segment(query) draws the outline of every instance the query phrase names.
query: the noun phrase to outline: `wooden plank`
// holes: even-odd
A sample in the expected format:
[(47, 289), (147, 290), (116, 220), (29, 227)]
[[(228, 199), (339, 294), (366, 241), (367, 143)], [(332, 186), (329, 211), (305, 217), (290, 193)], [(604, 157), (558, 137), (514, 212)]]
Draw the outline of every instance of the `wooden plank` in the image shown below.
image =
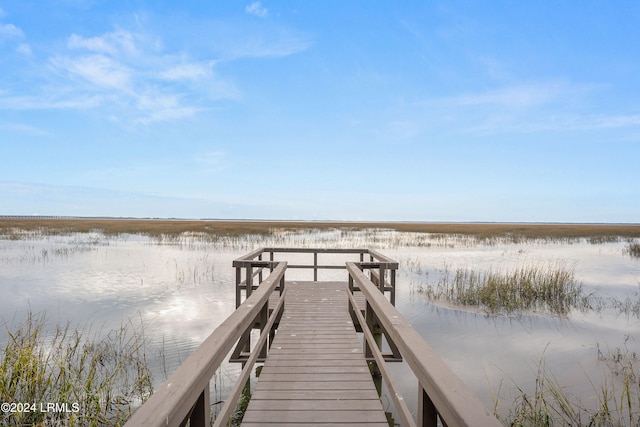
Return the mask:
[(312, 355), (314, 359), (321, 360), (321, 359), (334, 361), (339, 360), (344, 360), (348, 359), (355, 360), (363, 360), (363, 356), (362, 352), (356, 353), (323, 353), (305, 352), (291, 353), (284, 351), (279, 352), (281, 353), (269, 353), (267, 360), (267, 362), (273, 359), (285, 360), (288, 359), (309, 359)]
[(295, 411), (291, 410), (259, 411), (247, 410), (242, 421), (249, 423), (253, 422), (268, 423), (272, 422), (282, 423), (308, 422), (312, 421), (317, 422), (346, 423), (358, 422), (365, 423), (385, 422), (386, 418), (383, 411), (376, 411), (372, 410), (366, 411), (351, 410), (337, 411), (309, 410)]
[(308, 399), (304, 400), (261, 400), (252, 398), (251, 402), (252, 410), (267, 411), (282, 411), (286, 410), (301, 411), (343, 411), (347, 410), (358, 411), (374, 411), (379, 409), (380, 404), (377, 399), (365, 400), (344, 400), (334, 399), (312, 400)]
[(368, 367), (361, 366), (361, 363), (355, 366), (351, 365), (341, 366), (337, 366), (332, 364), (325, 366), (271, 366), (263, 368), (260, 378), (265, 374), (296, 374), (307, 373), (326, 374), (349, 373), (371, 373)]
[(283, 367), (289, 367), (293, 368), (300, 367), (334, 367), (338, 368), (343, 366), (358, 367), (362, 366), (360, 358), (340, 359), (341, 360), (331, 359), (311, 359), (307, 358), (303, 359), (295, 359), (285, 358), (269, 357), (266, 362), (263, 369), (274, 367), (278, 368)]
[[(308, 422), (310, 423), (287, 423), (285, 427), (352, 427), (356, 426), (371, 427), (389, 427), (389, 423), (385, 421), (384, 423), (380, 422), (380, 423), (363, 422), (337, 423), (332, 422), (324, 423)], [(271, 423), (272, 422), (244, 423), (243, 421), (242, 426), (245, 427), (252, 427), (267, 426), (271, 425), (276, 426), (281, 424), (279, 422)]]
[(368, 381), (350, 381), (328, 382), (270, 382), (258, 380), (255, 387), (255, 390), (356, 390), (367, 389), (368, 387), (374, 385), (370, 377)]
[(362, 342), (358, 337), (348, 311), (346, 283), (316, 282), (286, 283), (287, 295), (285, 301), (285, 309), (261, 373), (255, 386), (242, 425), (246, 426), (270, 424), (275, 425), (345, 425), (388, 426), (387, 421), (368, 366), (363, 354)]
[(375, 389), (353, 390), (320, 390), (314, 389), (312, 390), (255, 390), (252, 394), (251, 400), (328, 400), (380, 400)]
[(263, 382), (267, 381), (278, 382), (318, 382), (367, 381), (371, 380), (371, 374), (367, 372), (331, 373), (311, 373), (307, 372), (301, 373), (263, 373), (260, 374), (259, 380)]

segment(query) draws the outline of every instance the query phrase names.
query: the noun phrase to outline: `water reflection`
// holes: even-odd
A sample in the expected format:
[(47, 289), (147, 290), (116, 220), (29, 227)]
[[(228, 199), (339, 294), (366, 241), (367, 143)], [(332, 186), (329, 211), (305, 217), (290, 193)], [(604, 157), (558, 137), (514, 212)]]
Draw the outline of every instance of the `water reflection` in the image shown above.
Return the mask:
[[(598, 349), (623, 347), (640, 353), (640, 340), (624, 338), (640, 336), (640, 320), (631, 313), (622, 313), (609, 305), (598, 311), (574, 311), (565, 318), (532, 313), (493, 317), (477, 312), (432, 304), (415, 291), (417, 285), (436, 281), (444, 268), (494, 269), (561, 260), (570, 264), (586, 291), (602, 297), (637, 300), (640, 281), (640, 260), (624, 254), (627, 242), (590, 243), (585, 240), (567, 242), (494, 240), (487, 244), (468, 237), (395, 232), (386, 230), (347, 231), (343, 230), (319, 230), (307, 233), (284, 231), (267, 237), (251, 236), (215, 240), (204, 236), (192, 235), (170, 240), (157, 240), (134, 235), (107, 237), (98, 233), (76, 234), (65, 236), (32, 236), (27, 240), (0, 240), (0, 285), (6, 298), (0, 298), (0, 317), (9, 329), (31, 311), (48, 313), (51, 325), (68, 322), (98, 331), (116, 328), (129, 321), (143, 324), (156, 381), (160, 382), (235, 309), (234, 271), (231, 265), (232, 260), (259, 246), (290, 247), (372, 247), (401, 262), (397, 280), (397, 308), (415, 328), (489, 408), (493, 408), (496, 396), (501, 402), (499, 409), (505, 414), (518, 388), (530, 392), (534, 388), (535, 376), (542, 358), (559, 383), (588, 402), (604, 377), (607, 367), (598, 361)], [(407, 400), (414, 409), (417, 396), (415, 380), (402, 363), (391, 366)], [(225, 364), (215, 386), (222, 394), (231, 387), (239, 367)], [(286, 259), (292, 264), (313, 264), (312, 254), (277, 254), (275, 260)], [(319, 264), (357, 261), (357, 255), (344, 256), (319, 254)], [(320, 271), (320, 280), (346, 280), (345, 270)], [(312, 271), (289, 270), (286, 277), (291, 280), (311, 279)], [(0, 328), (0, 345), (7, 340), (7, 328)]]

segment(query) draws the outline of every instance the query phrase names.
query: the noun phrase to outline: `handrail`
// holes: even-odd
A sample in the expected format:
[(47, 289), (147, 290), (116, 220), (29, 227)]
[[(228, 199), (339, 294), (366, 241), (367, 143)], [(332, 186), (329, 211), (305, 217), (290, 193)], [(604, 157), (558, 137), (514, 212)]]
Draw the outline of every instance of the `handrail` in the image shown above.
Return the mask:
[[(253, 277), (257, 275), (259, 283), (262, 279), (262, 271), (266, 268), (273, 269), (279, 262), (274, 260), (274, 253), (290, 253), (313, 254), (313, 264), (288, 264), (287, 269), (313, 269), (313, 281), (318, 281), (318, 270), (329, 269), (347, 269), (344, 263), (331, 265), (325, 264), (318, 264), (318, 254), (360, 254), (360, 267), (371, 271), (372, 275), (376, 275), (375, 280), (382, 291), (389, 291), (391, 303), (395, 305), (395, 292), (396, 272), (399, 266), (398, 262), (373, 249), (355, 248), (301, 248), (279, 247), (261, 247), (235, 259), (232, 264), (236, 271), (236, 307), (242, 302), (241, 290), (245, 290), (248, 297), (257, 286), (253, 283)], [(270, 260), (264, 260), (262, 256), (268, 252)], [(378, 274), (374, 273), (374, 269), (378, 269)], [(368, 255), (369, 260), (365, 260), (365, 255)], [(386, 274), (389, 270), (387, 283)], [(244, 280), (241, 279), (244, 274)]]
[(372, 310), (388, 337), (398, 349), (418, 380), (419, 392), (418, 425), (437, 425), (437, 415), (443, 420), (443, 424), (451, 426), (499, 426), (503, 425), (487, 409), (481, 402), (423, 339), (360, 269), (356, 263), (347, 262), (346, 267), (350, 275), (367, 299), (367, 310)]
[(133, 415), (124, 427), (145, 426), (175, 426), (184, 425), (197, 404), (203, 407), (204, 414), (199, 417), (208, 425), (209, 421), (209, 382), (222, 362), (238, 340), (253, 323), (258, 315), (268, 302), (269, 297), (283, 278), (287, 265), (287, 261), (282, 261), (251, 295), (218, 327), (204, 341)]
[(255, 346), (255, 350), (245, 363), (240, 374), (228, 396), (215, 421), (213, 427), (220, 427), (227, 424), (236, 407), (237, 402), (245, 385), (248, 380), (254, 365), (258, 359), (260, 352), (259, 350), (265, 346), (272, 327), (284, 306), (284, 301), (287, 289), (285, 289), (280, 296), (278, 302), (273, 310), (263, 331), (258, 341)]

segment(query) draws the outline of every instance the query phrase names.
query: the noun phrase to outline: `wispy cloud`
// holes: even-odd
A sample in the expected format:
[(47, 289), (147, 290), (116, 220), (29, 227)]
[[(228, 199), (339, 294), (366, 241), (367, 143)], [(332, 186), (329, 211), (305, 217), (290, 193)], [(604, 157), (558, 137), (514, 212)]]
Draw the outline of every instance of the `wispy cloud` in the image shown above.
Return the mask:
[(640, 126), (640, 114), (627, 114), (614, 111), (604, 112), (596, 112), (592, 107), (594, 100), (609, 87), (603, 84), (579, 84), (562, 81), (544, 81), (505, 85), (482, 91), (464, 93), (447, 97), (433, 98), (409, 104), (414, 111), (407, 113), (407, 117), (422, 124), (422, 129), (454, 129), (458, 132), (483, 136), (498, 134), (547, 132), (551, 131), (574, 132), (608, 129), (622, 129)]
[(67, 42), (68, 49), (86, 49), (90, 51), (114, 55), (120, 53), (137, 54), (138, 50), (132, 33), (122, 30), (117, 31), (104, 34), (103, 36), (99, 36), (86, 38), (73, 33), (69, 38)]
[[(206, 102), (237, 96), (237, 92), (231, 84), (219, 78), (213, 71), (215, 60), (191, 60), (187, 52), (163, 50), (156, 37), (120, 29), (99, 35), (89, 37), (73, 34), (68, 37), (65, 49), (48, 58), (45, 65), (38, 65), (43, 71), (41, 80), (18, 95), (8, 91), (0, 92), (0, 108), (24, 110), (33, 109), (92, 109), (99, 113), (105, 107), (105, 117), (126, 124), (148, 124), (161, 121), (175, 121), (190, 117), (208, 108)], [(23, 47), (23, 55), (31, 55), (30, 49)]]
[(17, 52), (22, 55), (27, 57), (31, 57), (33, 53), (31, 48), (30, 45), (29, 45), (25, 43), (21, 43), (16, 49)]
[[(63, 47), (47, 58), (38, 58), (26, 42), (17, 47), (23, 57), (29, 57), (29, 63), (24, 66), (37, 67), (36, 79), (21, 90), (9, 90), (0, 83), (0, 108), (21, 110), (36, 109), (80, 109), (89, 110), (121, 124), (147, 124), (183, 120), (215, 107), (214, 102), (225, 99), (240, 99), (240, 92), (232, 80), (219, 76), (218, 65), (222, 62), (229, 62), (242, 58), (274, 58), (295, 54), (308, 48), (309, 41), (281, 27), (254, 28), (250, 31), (241, 31), (234, 27), (222, 27), (223, 34), (214, 33), (215, 45), (220, 57), (207, 57), (206, 49), (191, 49), (189, 42), (177, 44), (170, 42), (165, 45), (160, 34), (146, 31), (145, 22), (136, 19), (136, 31), (117, 26), (113, 31), (87, 35), (72, 33), (66, 39)], [(21, 30), (11, 24), (3, 24), (0, 28), (0, 37), (25, 37)], [(248, 12), (264, 16), (268, 11), (257, 1), (246, 7)]]
[(468, 106), (487, 105), (500, 106), (508, 108), (528, 108), (540, 106), (556, 101), (563, 97), (573, 97), (590, 89), (564, 83), (550, 82), (544, 82), (542, 83), (518, 84), (498, 88), (482, 92), (469, 94), (465, 94), (448, 98), (444, 101), (462, 106)]
[(49, 132), (39, 128), (29, 125), (18, 123), (0, 123), (0, 129), (4, 129), (10, 131), (27, 134), (34, 136), (49, 136), (50, 134)]
[(96, 88), (100, 88), (115, 89), (123, 91), (129, 91), (132, 83), (133, 75), (133, 71), (119, 61), (104, 55), (93, 54), (79, 57), (67, 57), (53, 58), (50, 63), (58, 70), (66, 73), (73, 80), (81, 80), (92, 85)]
[(12, 24), (0, 24), (0, 42), (4, 39), (17, 38), (23, 37), (24, 35), (21, 29)]
[(266, 8), (262, 6), (260, 1), (256, 1), (246, 6), (245, 11), (250, 14), (256, 16), (263, 18), (267, 16), (268, 12), (267, 8)]

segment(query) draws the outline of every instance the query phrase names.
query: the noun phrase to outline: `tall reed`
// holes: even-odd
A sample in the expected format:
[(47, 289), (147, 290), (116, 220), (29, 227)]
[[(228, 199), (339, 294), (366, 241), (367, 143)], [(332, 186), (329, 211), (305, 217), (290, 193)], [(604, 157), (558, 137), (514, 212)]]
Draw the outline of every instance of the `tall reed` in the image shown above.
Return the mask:
[(419, 287), (418, 291), (435, 300), (443, 300), (453, 304), (481, 307), (491, 314), (503, 313), (512, 313), (519, 310), (548, 311), (554, 314), (565, 315), (573, 308), (589, 308), (589, 298), (583, 294), (582, 285), (578, 283), (572, 269), (566, 267), (564, 263), (560, 262), (546, 266), (530, 265), (521, 266), (509, 271), (478, 271), (461, 268), (457, 269), (452, 278), (448, 268), (436, 285)]
[[(26, 320), (16, 328), (8, 333), (9, 337), (0, 360), (0, 401), (24, 405), (0, 413), (0, 424), (10, 426), (39, 425), (88, 426), (114, 426), (123, 424), (131, 415), (133, 408), (148, 398), (152, 391), (152, 381), (144, 351), (144, 336), (130, 325), (124, 325), (100, 338), (90, 339), (84, 331), (71, 329), (67, 326), (57, 326), (52, 334), (46, 334), (46, 316), (29, 314)], [(25, 403), (30, 405), (26, 410)]]
[[(640, 390), (638, 380), (640, 373), (637, 354), (619, 348), (611, 352), (603, 352), (598, 345), (598, 358), (601, 362), (609, 364), (609, 378), (604, 380), (600, 387), (593, 386), (594, 398), (588, 405), (569, 393), (567, 388), (561, 386), (553, 375), (545, 366), (544, 356), (539, 363), (533, 392), (527, 393), (519, 386), (514, 387), (517, 394), (507, 416), (500, 419), (504, 424), (510, 426), (548, 426), (577, 426), (610, 427), (640, 426)], [(495, 400), (495, 414), (500, 418), (497, 409), (499, 402)]]

